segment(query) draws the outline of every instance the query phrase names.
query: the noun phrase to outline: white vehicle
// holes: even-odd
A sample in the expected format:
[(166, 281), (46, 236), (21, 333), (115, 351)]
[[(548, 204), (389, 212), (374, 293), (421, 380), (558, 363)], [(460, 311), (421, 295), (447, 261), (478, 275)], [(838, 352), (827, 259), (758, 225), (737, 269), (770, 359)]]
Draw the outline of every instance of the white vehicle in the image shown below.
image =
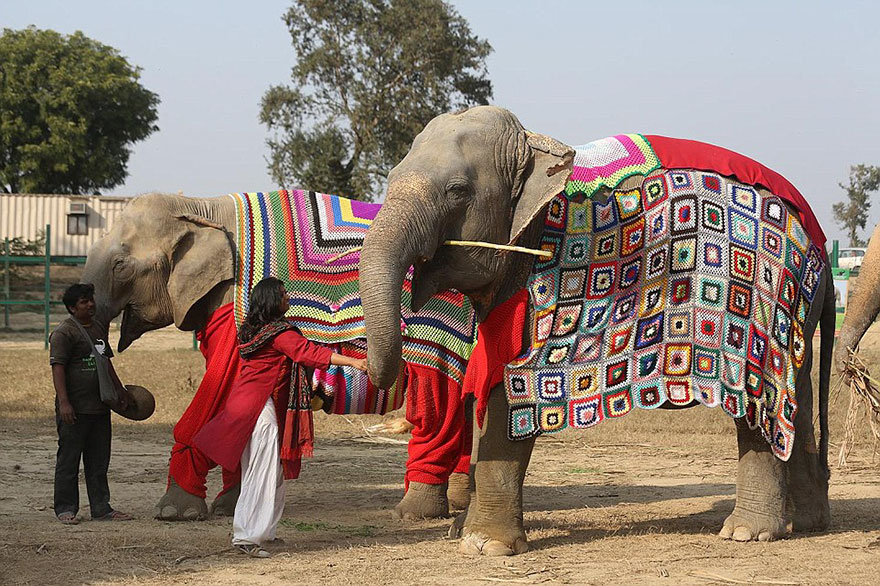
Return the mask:
[(838, 263), (839, 268), (854, 270), (858, 270), (862, 263), (863, 258), (866, 252), (867, 248), (842, 248), (839, 250)]

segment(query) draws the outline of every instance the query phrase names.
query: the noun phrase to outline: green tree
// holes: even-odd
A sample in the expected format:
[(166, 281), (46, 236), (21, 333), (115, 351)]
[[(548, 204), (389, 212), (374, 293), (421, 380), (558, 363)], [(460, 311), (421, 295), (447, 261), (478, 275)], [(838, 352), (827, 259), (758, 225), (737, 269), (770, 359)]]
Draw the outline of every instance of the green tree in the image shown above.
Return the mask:
[(859, 235), (859, 231), (865, 228), (871, 204), (870, 193), (880, 188), (880, 167), (870, 165), (861, 164), (850, 167), (849, 185), (839, 184), (847, 193), (847, 200), (843, 202), (838, 202), (833, 205), (833, 211), (835, 220), (842, 228), (846, 230), (849, 238), (849, 246), (861, 247), (867, 244)]
[(492, 96), (492, 84), (487, 78), (485, 59), (493, 51), (489, 43), (472, 34), (466, 21), (450, 5), (440, 0), (296, 0), (283, 18), (291, 34), (296, 63), (292, 71), (292, 86), (273, 86), (263, 95), (260, 119), (271, 132), (269, 169), (275, 182), (369, 200), (383, 186), (389, 170), (404, 157), (415, 135), (436, 115), (454, 109), (487, 103)]
[(51, 31), (30, 27), (23, 30), (5, 29), (0, 37), (0, 189), (8, 193), (92, 193), (121, 184), (127, 175), (127, 165), (133, 143), (144, 139), (156, 130), (158, 96), (139, 85), (140, 68), (133, 66), (113, 48), (90, 39), (80, 32), (67, 36)]

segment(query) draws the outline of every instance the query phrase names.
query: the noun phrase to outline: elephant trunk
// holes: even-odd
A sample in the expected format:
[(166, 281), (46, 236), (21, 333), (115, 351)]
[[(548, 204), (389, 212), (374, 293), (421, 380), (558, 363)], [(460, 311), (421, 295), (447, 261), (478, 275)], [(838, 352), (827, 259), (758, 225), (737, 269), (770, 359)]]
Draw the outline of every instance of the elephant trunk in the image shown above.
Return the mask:
[(112, 272), (109, 268), (109, 262), (106, 241), (102, 239), (93, 245), (87, 253), (87, 259), (80, 279), (81, 283), (91, 283), (94, 287), (94, 298), (96, 306), (96, 312), (95, 316), (99, 322), (109, 326), (109, 323), (121, 313), (122, 307), (113, 302), (111, 286)]
[(385, 204), (378, 214), (366, 236), (360, 256), (360, 290), (364, 314), (368, 352), (368, 371), (371, 381), (380, 388), (387, 389), (395, 382), (402, 356), (401, 297), (405, 278), (410, 266), (420, 264), (432, 258), (437, 248), (438, 236), (438, 223), (429, 218), (433, 215), (421, 202), (421, 198), (392, 197), (393, 185)]
[(845, 365), (849, 357), (849, 349), (855, 350), (866, 331), (880, 312), (880, 224), (872, 234), (868, 249), (863, 259), (855, 290), (846, 305), (847, 309), (845, 322), (839, 335), (835, 359), (838, 371), (843, 374)]

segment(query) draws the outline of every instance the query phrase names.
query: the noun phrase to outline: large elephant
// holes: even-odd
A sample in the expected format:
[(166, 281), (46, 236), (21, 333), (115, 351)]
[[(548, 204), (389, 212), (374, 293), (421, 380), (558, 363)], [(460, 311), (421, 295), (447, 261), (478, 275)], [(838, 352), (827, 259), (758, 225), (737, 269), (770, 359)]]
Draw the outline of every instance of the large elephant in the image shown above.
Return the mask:
[[(166, 194), (148, 194), (134, 199), (125, 209), (112, 228), (89, 252), (82, 280), (94, 284), (98, 315), (104, 324), (123, 313), (118, 350), (123, 351), (146, 332), (173, 324), (183, 331), (202, 331), (216, 310), (233, 300), (234, 280), (236, 208), (230, 197), (200, 199)], [(467, 474), (452, 474), (447, 484), (442, 471), (436, 474), (436, 483), (410, 481), (404, 497), (394, 511), (402, 518), (446, 516), (450, 506), (463, 508), (469, 497)], [(183, 490), (174, 477), (175, 453), (173, 456), (168, 490), (158, 505), (158, 518), (170, 520), (203, 518), (208, 512), (204, 499), (204, 477), (208, 463), (189, 476), (201, 476), (201, 495)], [(211, 511), (218, 514), (232, 514), (237, 496), (233, 481), (228, 483), (224, 475), (224, 491), (214, 503)], [(424, 434), (437, 434), (437, 429), (425, 429)]]
[(840, 374), (845, 374), (850, 351), (855, 351), (865, 333), (880, 312), (880, 225), (878, 225), (872, 235), (859, 272), (856, 287), (846, 303), (846, 315), (838, 337), (838, 342), (835, 354), (835, 363)]
[[(367, 234), (360, 260), (361, 290), (367, 328), (369, 376), (380, 387), (393, 383), (401, 348), (399, 324), (400, 283), (411, 264), (414, 268), (413, 309), (439, 289), (454, 288), (471, 297), (481, 321), (529, 285), (530, 274), (543, 262), (521, 254), (503, 254), (482, 248), (442, 245), (447, 240), (479, 241), (555, 250), (553, 259), (570, 252), (544, 234), (553, 220), (571, 225), (585, 219), (573, 216), (567, 221), (554, 206), (594, 205), (606, 210), (615, 193), (621, 207), (610, 216), (648, 207), (647, 194), (632, 198), (648, 179), (640, 174), (622, 178), (615, 191), (603, 186), (585, 202), (582, 191), (565, 201), (558, 200), (573, 178), (575, 149), (549, 137), (526, 131), (513, 113), (497, 107), (483, 106), (433, 119), (415, 139), (408, 154), (390, 173), (386, 201)], [(726, 519), (719, 535), (741, 541), (775, 539), (793, 530), (821, 530), (829, 524), (827, 449), (827, 398), (832, 347), (833, 300), (825, 254), (820, 244), (812, 248), (811, 307), (804, 306), (804, 328), (796, 349), (803, 362), (792, 382), (799, 408), (792, 424), (796, 430), (787, 462), (775, 456), (767, 440), (741, 417), (735, 419), (739, 451), (735, 510)], [(475, 494), (466, 513), (457, 520), (450, 533), (462, 535), (461, 552), (507, 555), (528, 550), (523, 524), (522, 488), (536, 433), (516, 441), (510, 439), (510, 389), (495, 383), (489, 395), (485, 420), (475, 451)], [(813, 334), (821, 318), (822, 332), (819, 403), (822, 433), (818, 449), (813, 435), (811, 371)], [(533, 305), (522, 333), (521, 349), (539, 348), (551, 326), (537, 322)], [(687, 226), (694, 241), (706, 231), (694, 222), (700, 199), (692, 194), (693, 207), (678, 207), (675, 221)], [(672, 248), (679, 256), (659, 264), (663, 277), (695, 256), (685, 248)], [(660, 242), (670, 248), (670, 238), (654, 240), (643, 223), (624, 245)], [(587, 311), (574, 306), (574, 322), (552, 322), (553, 331), (585, 324)], [(659, 305), (673, 305), (680, 290), (661, 290)], [(726, 180), (723, 173), (708, 176), (704, 188), (717, 190)], [(636, 290), (647, 291), (650, 284), (635, 270)], [(597, 254), (598, 238), (578, 250)], [(615, 409), (637, 400), (628, 390)], [(706, 214), (705, 222), (717, 222), (726, 212)], [(766, 169), (770, 185), (786, 180)], [(756, 202), (770, 191), (750, 188)], [(613, 283), (600, 275), (594, 284), (613, 288)], [(572, 280), (573, 286), (584, 297), (583, 281)], [(754, 270), (753, 262), (735, 266), (736, 270)], [(530, 289), (533, 304), (545, 291)], [(546, 424), (559, 424), (551, 409)], [(612, 352), (613, 341), (606, 341), (603, 352)], [(794, 373), (794, 367), (785, 361), (780, 367)], [(773, 213), (786, 214), (781, 202)], [(687, 279), (684, 294), (690, 294), (691, 281)], [(736, 169), (746, 158), (737, 155)], [(737, 296), (736, 304), (752, 298)], [(568, 283), (554, 284), (560, 292)], [(582, 173), (584, 183), (592, 178)]]

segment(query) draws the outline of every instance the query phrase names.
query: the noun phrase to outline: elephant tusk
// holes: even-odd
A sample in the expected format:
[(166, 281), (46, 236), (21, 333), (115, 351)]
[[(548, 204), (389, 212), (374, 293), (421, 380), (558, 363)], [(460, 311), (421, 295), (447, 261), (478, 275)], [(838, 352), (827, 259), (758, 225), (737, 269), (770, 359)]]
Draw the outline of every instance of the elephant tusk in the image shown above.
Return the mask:
[[(469, 246), (495, 249), (499, 251), (524, 253), (544, 258), (552, 258), (552, 253), (545, 250), (537, 250), (518, 246), (497, 244), (488, 242), (472, 241), (447, 240), (443, 242), (443, 245), (468, 247)], [(359, 246), (347, 250), (325, 260), (325, 264), (329, 264), (344, 257), (360, 251), (363, 247)]]

